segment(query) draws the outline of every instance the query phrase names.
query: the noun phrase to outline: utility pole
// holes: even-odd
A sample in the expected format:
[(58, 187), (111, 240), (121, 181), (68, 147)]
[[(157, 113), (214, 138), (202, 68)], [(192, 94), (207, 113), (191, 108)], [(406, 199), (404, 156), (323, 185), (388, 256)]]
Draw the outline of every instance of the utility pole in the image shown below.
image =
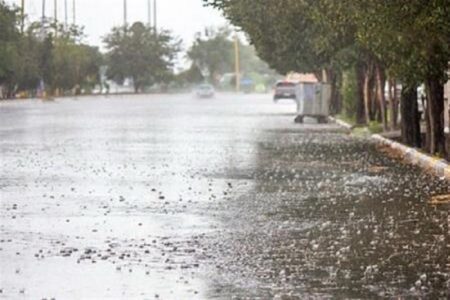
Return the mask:
[(55, 37), (57, 37), (58, 33), (58, 11), (57, 0), (54, 0), (54, 21)]
[(153, 11), (154, 15), (153, 17), (154, 25), (154, 30), (156, 34), (157, 32), (157, 0), (154, 0), (154, 7)]
[(72, 7), (73, 13), (72, 11), (73, 19), (73, 25), (76, 25), (76, 1), (74, 0), (72, 2)]
[(42, 0), (42, 26), (44, 25), (45, 17), (45, 16), (46, 0)]
[(152, 18), (151, 13), (152, 15), (151, 0), (147, 0), (148, 10), (148, 26), (151, 27), (152, 25), (151, 20)]
[(236, 86), (236, 92), (240, 92), (240, 61), (239, 44), (239, 40), (237, 34), (236, 34), (234, 38), (235, 58), (235, 68)]
[(54, 0), (54, 17), (55, 25), (58, 21), (58, 15), (57, 8), (58, 10), (57, 4), (57, 0)]
[(41, 32), (42, 40), (44, 40), (45, 36), (45, 19), (46, 17), (45, 12), (46, 4), (46, 0), (42, 0), (42, 9), (41, 26)]
[(25, 14), (25, 0), (21, 0), (21, 33), (25, 32), (24, 31)]
[(64, 0), (64, 5), (65, 21), (65, 26), (67, 29), (68, 23), (68, 7), (67, 0)]
[(127, 25), (127, 0), (124, 0), (123, 3), (124, 21), (124, 26), (126, 29)]

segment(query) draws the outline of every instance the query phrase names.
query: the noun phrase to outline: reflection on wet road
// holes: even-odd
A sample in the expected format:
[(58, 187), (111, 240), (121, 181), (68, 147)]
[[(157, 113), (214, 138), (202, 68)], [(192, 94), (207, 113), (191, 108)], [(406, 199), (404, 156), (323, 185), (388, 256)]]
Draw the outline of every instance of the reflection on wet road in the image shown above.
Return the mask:
[(293, 103), (272, 104), (269, 96), (220, 96), (212, 100), (201, 100), (186, 96), (135, 96), (69, 99), (52, 102), (0, 102), (0, 298), (39, 299), (115, 298), (126, 299), (267, 299), (415, 297), (450, 298), (450, 241), (448, 204), (431, 205), (431, 196), (449, 194), (449, 184), (384, 156), (367, 140), (351, 137), (334, 125), (293, 124)]

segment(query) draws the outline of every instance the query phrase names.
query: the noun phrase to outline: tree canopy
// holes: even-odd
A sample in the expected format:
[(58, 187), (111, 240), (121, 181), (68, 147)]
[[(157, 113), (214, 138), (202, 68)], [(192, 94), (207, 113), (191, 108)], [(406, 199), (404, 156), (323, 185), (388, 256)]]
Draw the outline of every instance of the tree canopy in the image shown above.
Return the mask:
[(267, 74), (273, 75), (275, 73), (266, 63), (257, 56), (254, 47), (245, 43), (238, 37), (233, 32), (229, 27), (221, 27), (219, 28), (206, 28), (204, 33), (198, 33), (194, 42), (187, 52), (187, 57), (192, 63), (189, 74), (201, 73), (204, 79), (216, 84), (225, 73), (235, 73), (235, 41), (236, 37), (239, 48), (240, 58), (240, 72), (243, 74), (257, 73), (262, 75)]
[(99, 69), (102, 62), (102, 56), (97, 47), (90, 46), (81, 42), (84, 36), (82, 28), (75, 26), (66, 26), (48, 19), (41, 22), (31, 23), (22, 33), (19, 21), (19, 10), (0, 1), (0, 49), (0, 87), (5, 88), (7, 97), (13, 97), (17, 92), (28, 91), (34, 93), (40, 88), (44, 87), (49, 94), (74, 90), (79, 92), (83, 89), (89, 90), (99, 83)]
[[(357, 85), (357, 120), (362, 123), (368, 123), (378, 115), (382, 118), (385, 129), (387, 120), (386, 113), (385, 89), (386, 75), (402, 83), (404, 89), (414, 89), (420, 84), (425, 83), (427, 92), (426, 118), (427, 122), (427, 148), (432, 153), (445, 153), (444, 144), (442, 115), (444, 111), (443, 102), (443, 84), (447, 79), (447, 70), (450, 59), (450, 2), (446, 0), (388, 0), (376, 1), (354, 0), (260, 0), (256, 1), (224, 0), (203, 0), (206, 4), (220, 9), (231, 22), (245, 32), (261, 57), (279, 72), (285, 73), (292, 71), (315, 73), (319, 79), (330, 82), (335, 87), (342, 81), (342, 73), (351, 68), (355, 69)], [(412, 103), (403, 99), (402, 105), (406, 106)], [(335, 112), (339, 111), (339, 104), (332, 101), (336, 107)], [(395, 109), (393, 105), (391, 118), (395, 117)], [(404, 136), (406, 143), (412, 143), (408, 138)], [(402, 119), (407, 120), (408, 116), (403, 114)], [(414, 115), (413, 123), (419, 122)], [(335, 102), (340, 97), (336, 93)], [(409, 126), (407, 121), (403, 126)]]
[(166, 81), (173, 75), (173, 67), (175, 58), (180, 49), (180, 41), (172, 36), (170, 32), (164, 30), (156, 32), (152, 28), (147, 26), (140, 22), (136, 22), (130, 27), (117, 27), (112, 29), (111, 33), (106, 36), (104, 40), (108, 51), (107, 56), (107, 66), (108, 64), (107, 76), (117, 82), (121, 83), (127, 78), (132, 78), (135, 92), (140, 91), (143, 87), (152, 85)]

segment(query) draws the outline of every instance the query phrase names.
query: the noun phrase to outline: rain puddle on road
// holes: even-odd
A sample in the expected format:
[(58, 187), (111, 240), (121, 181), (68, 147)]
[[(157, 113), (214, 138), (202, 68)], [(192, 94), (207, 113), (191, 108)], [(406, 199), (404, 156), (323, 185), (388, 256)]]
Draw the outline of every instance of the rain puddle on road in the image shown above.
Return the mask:
[(25, 102), (0, 110), (0, 193), (0, 297), (7, 299), (68, 299), (91, 298), (138, 299), (311, 299), (402, 297), (449, 298), (449, 204), (429, 205), (429, 198), (450, 193), (448, 183), (383, 155), (369, 141), (351, 137), (334, 125), (294, 124), (289, 113), (295, 105), (273, 105), (268, 96), (245, 96), (221, 96), (206, 103), (184, 96), (140, 96), (125, 98), (65, 100), (48, 104)]
[[(407, 297), (450, 298), (449, 222), (449, 206), (446, 202), (436, 208), (426, 204), (433, 195), (450, 192), (448, 183), (423, 173), (417, 168), (404, 165), (377, 152), (375, 146), (366, 141), (335, 134), (299, 132), (294, 140), (281, 132), (276, 135), (268, 133), (259, 136), (259, 147), (253, 169), (230, 171), (229, 178), (241, 173), (251, 177), (252, 187), (246, 194), (231, 200), (223, 211), (224, 227), (229, 229), (212, 246), (219, 254), (216, 259), (225, 261), (217, 266), (221, 275), (220, 280), (215, 280), (216, 291), (209, 294), (212, 298), (273, 299), (397, 298)], [(448, 199), (441, 196), (432, 199)]]

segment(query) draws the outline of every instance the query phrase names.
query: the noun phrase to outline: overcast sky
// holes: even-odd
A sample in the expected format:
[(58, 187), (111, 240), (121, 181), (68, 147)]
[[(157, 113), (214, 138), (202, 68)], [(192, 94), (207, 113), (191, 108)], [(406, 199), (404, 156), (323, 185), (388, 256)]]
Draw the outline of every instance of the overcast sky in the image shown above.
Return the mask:
[[(217, 26), (226, 24), (225, 20), (220, 13), (213, 9), (203, 7), (202, 0), (158, 0), (158, 27), (171, 30), (177, 36), (183, 39), (185, 48), (188, 47), (196, 32), (200, 31), (207, 26)], [(93, 45), (101, 46), (101, 38), (114, 26), (118, 26), (123, 24), (123, 0), (76, 0), (76, 16), (77, 24), (85, 27), (85, 32), (87, 35), (87, 42)], [(147, 22), (147, 0), (127, 0), (128, 4), (128, 21), (131, 23), (135, 21), (140, 21)], [(29, 20), (38, 20), (42, 13), (42, 0), (25, 0), (25, 7)], [(54, 0), (46, 0), (46, 15), (53, 17), (54, 11)], [(62, 22), (64, 19), (64, 4), (65, 0), (57, 0), (58, 6), (58, 17)], [(69, 20), (72, 20), (72, 0), (67, 0), (69, 8)], [(13, 4), (20, 5), (21, 0), (7, 0), (6, 2)]]

